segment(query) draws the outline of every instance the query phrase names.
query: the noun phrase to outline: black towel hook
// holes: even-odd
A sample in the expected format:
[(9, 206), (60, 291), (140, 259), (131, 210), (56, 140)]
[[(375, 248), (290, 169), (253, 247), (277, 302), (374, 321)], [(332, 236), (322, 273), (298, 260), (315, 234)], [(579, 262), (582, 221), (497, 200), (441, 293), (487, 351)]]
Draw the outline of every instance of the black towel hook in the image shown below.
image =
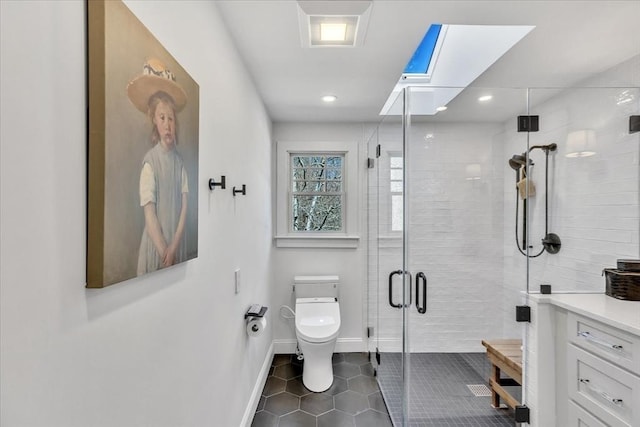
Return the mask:
[(209, 188), (212, 192), (216, 186), (218, 186), (222, 188), (220, 189), (225, 189), (226, 187), (226, 177), (223, 175), (222, 174), (220, 182), (214, 182), (216, 181), (212, 178), (209, 179)]

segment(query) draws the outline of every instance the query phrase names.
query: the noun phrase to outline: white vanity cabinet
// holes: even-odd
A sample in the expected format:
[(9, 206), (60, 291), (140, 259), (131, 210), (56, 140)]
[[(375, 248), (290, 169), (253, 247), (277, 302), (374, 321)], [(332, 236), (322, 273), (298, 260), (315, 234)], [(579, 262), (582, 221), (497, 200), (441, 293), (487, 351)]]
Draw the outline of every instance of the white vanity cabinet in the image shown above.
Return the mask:
[(543, 302), (553, 306), (552, 315), (555, 332), (552, 345), (556, 350), (555, 368), (556, 384), (554, 392), (557, 418), (555, 427), (640, 427), (640, 302), (620, 301), (602, 294), (573, 294), (563, 295), (559, 294), (546, 297)]
[[(628, 333), (595, 320), (569, 312), (567, 318), (567, 381), (570, 404), (575, 403), (593, 415), (604, 425), (627, 427), (640, 426), (640, 337)], [(590, 425), (578, 411), (573, 420), (570, 414), (569, 426)]]

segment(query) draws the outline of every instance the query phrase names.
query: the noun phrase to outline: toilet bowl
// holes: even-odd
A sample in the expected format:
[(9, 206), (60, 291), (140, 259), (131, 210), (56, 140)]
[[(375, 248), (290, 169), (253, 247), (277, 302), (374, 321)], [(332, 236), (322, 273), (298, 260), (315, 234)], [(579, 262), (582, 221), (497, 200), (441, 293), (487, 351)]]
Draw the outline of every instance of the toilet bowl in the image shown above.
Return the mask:
[[(303, 376), (303, 383), (307, 389), (316, 392), (321, 392), (330, 388), (333, 382), (333, 376), (332, 357), (339, 332), (341, 323), (339, 305), (337, 298), (337, 276), (321, 276), (312, 279), (305, 275), (304, 279), (297, 278), (295, 286), (296, 299), (295, 318), (296, 335), (299, 348), (304, 355)], [(318, 296), (308, 296), (312, 293)]]

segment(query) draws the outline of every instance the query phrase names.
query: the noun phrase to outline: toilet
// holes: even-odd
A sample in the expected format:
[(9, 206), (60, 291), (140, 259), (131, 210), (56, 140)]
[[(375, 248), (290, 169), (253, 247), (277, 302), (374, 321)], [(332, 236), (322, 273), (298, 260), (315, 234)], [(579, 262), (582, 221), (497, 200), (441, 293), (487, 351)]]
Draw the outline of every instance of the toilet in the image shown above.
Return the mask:
[(339, 276), (295, 276), (294, 281), (294, 292), (296, 301), (295, 310), (295, 324), (298, 346), (304, 357), (303, 374), (303, 383), (306, 388), (314, 392), (321, 392), (330, 388), (333, 382), (333, 376), (332, 357), (339, 332), (341, 323), (338, 299)]

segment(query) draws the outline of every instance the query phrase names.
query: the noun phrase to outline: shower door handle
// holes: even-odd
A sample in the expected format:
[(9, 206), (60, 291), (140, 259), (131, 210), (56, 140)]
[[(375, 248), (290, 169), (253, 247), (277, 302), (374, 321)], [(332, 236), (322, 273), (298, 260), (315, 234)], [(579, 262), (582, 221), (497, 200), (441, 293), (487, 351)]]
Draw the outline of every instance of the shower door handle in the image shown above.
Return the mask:
[[(388, 293), (389, 305), (395, 308), (402, 308), (403, 306), (402, 304), (395, 304), (393, 301), (393, 276), (403, 274), (402, 270), (397, 270), (389, 273), (388, 286)], [(410, 292), (410, 299), (409, 303), (405, 307), (411, 306), (412, 296), (412, 292)], [(409, 283), (411, 283), (411, 276), (409, 272), (404, 272), (404, 274), (409, 274)], [(411, 286), (409, 286), (409, 287), (411, 291)]]
[[(427, 307), (427, 280), (426, 275), (422, 272), (418, 272), (416, 276), (415, 285), (416, 291), (415, 289), (416, 295), (416, 308), (418, 313), (422, 314), (426, 313)], [(420, 288), (419, 290), (420, 281), (422, 281), (422, 308), (420, 305)]]

